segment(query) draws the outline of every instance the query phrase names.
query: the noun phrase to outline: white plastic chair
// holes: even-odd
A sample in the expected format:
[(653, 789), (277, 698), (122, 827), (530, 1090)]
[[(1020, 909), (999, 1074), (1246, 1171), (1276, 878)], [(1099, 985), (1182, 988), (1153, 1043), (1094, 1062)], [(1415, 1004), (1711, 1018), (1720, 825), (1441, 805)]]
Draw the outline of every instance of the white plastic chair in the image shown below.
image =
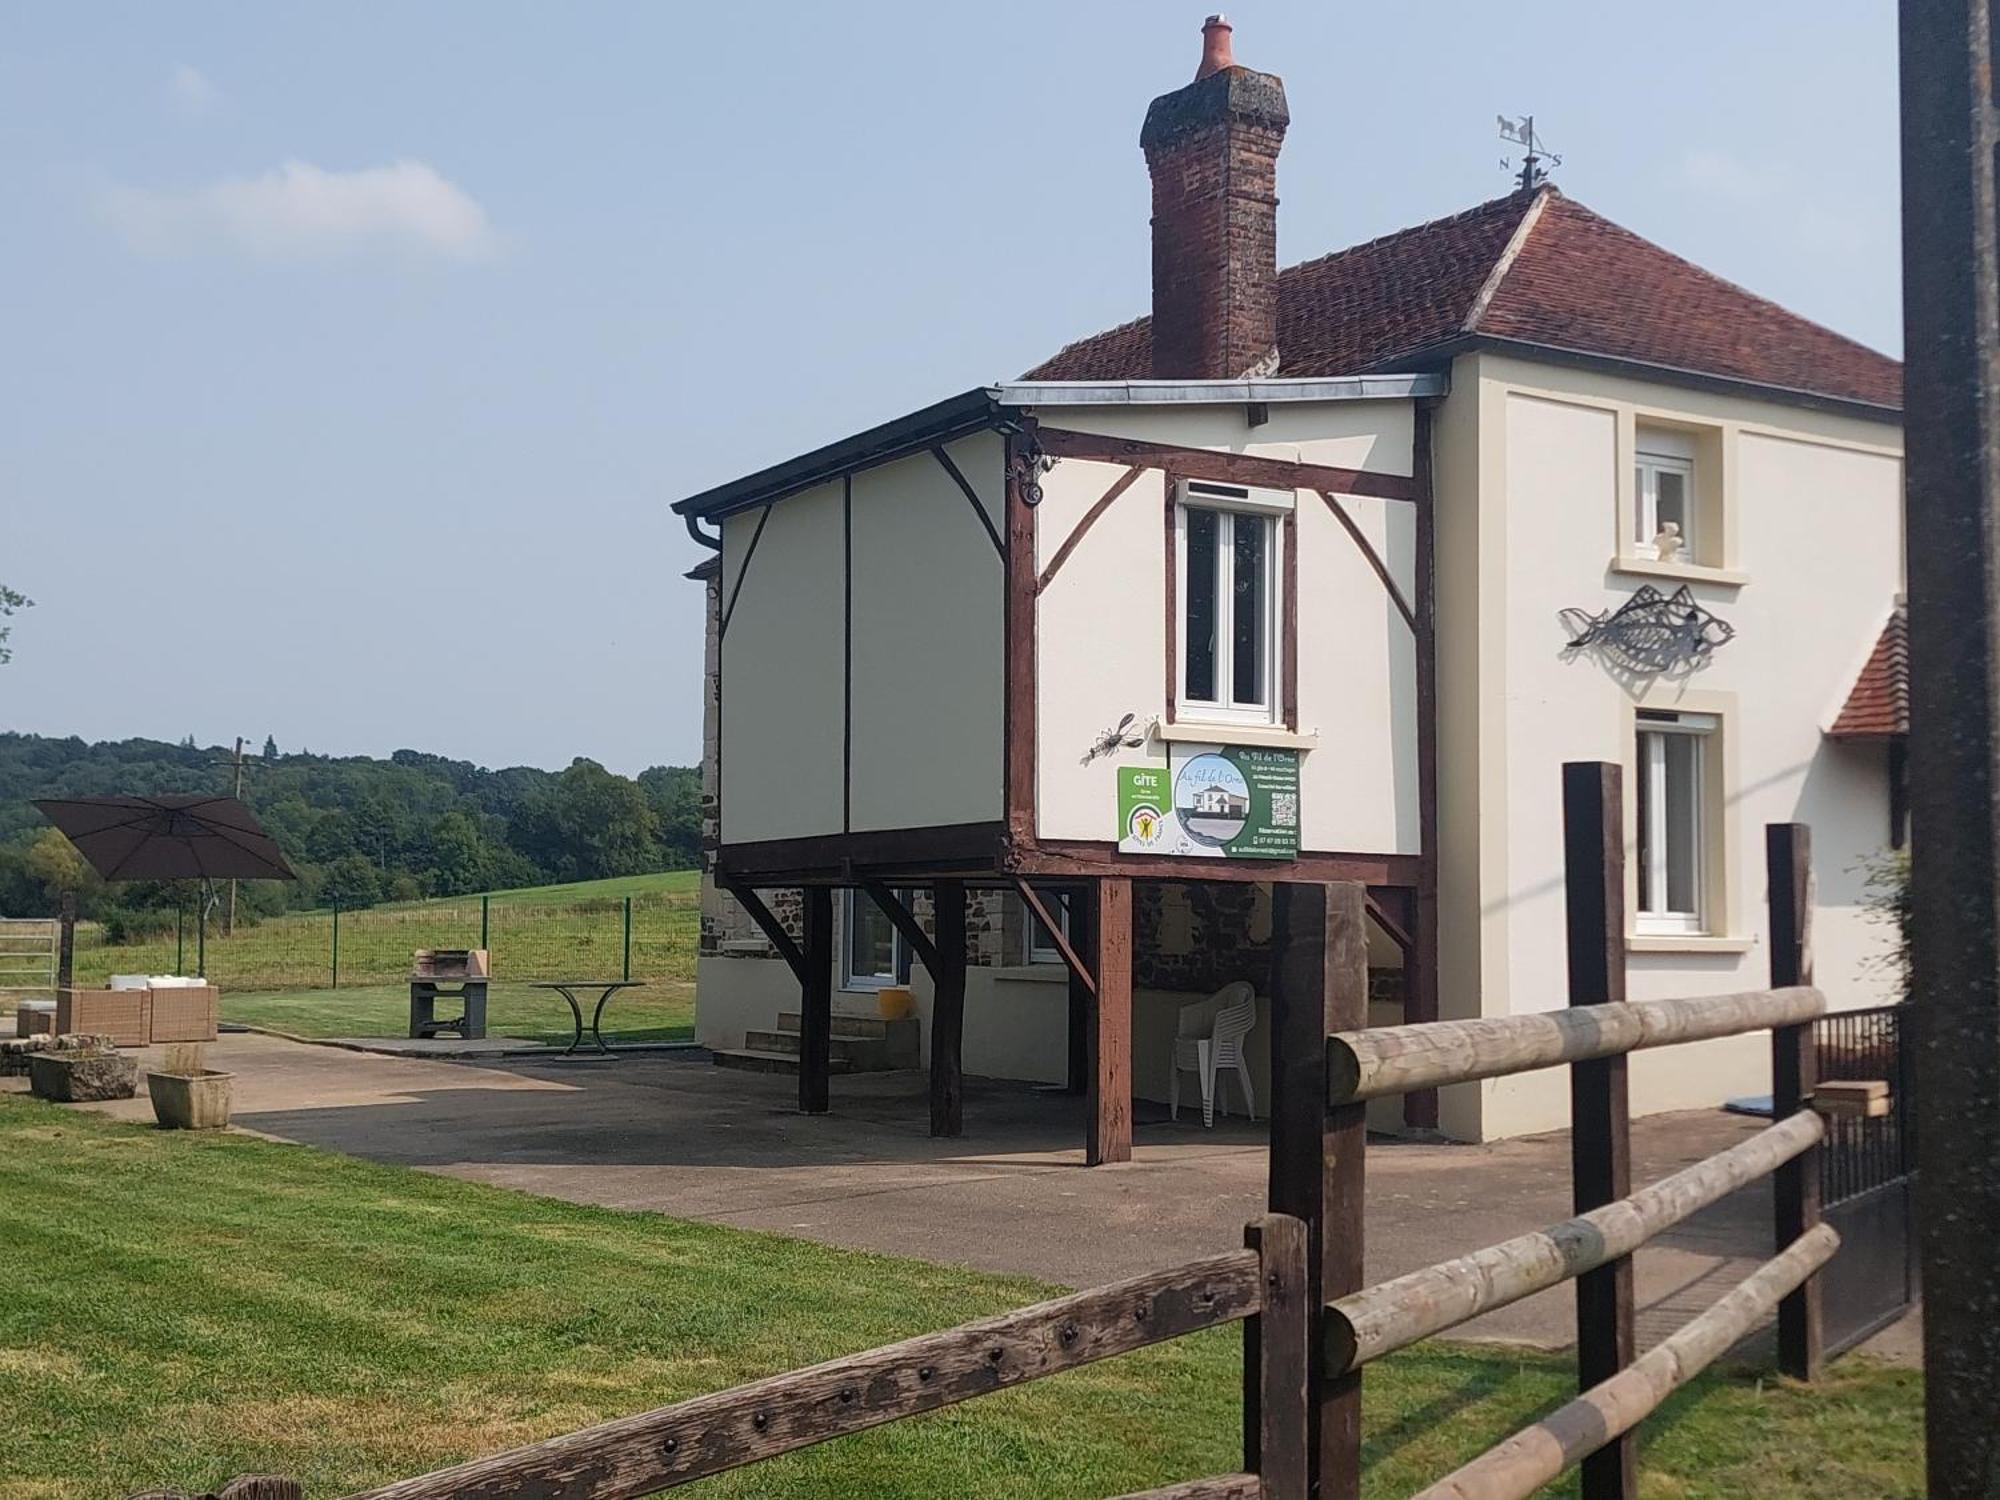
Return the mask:
[(1178, 1118), (1181, 1073), (1194, 1072), (1200, 1077), (1205, 1128), (1213, 1128), (1217, 1076), (1223, 1069), (1233, 1068), (1239, 1081), (1249, 1118), (1255, 1120), (1254, 1091), (1244, 1052), (1244, 1039), (1255, 1024), (1256, 1012), (1255, 989), (1249, 982), (1237, 981), (1225, 986), (1206, 1001), (1181, 1009), (1174, 1044), (1170, 1090), (1170, 1118)]

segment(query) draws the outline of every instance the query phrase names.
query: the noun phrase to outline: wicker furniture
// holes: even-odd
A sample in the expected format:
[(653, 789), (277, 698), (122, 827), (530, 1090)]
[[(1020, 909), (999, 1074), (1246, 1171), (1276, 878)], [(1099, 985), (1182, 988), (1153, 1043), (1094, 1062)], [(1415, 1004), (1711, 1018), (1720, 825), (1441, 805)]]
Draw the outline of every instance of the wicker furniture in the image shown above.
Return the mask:
[(136, 1047), (165, 1042), (213, 1041), (218, 1034), (219, 990), (211, 985), (164, 988), (106, 989), (65, 989), (58, 991), (54, 1029), (57, 1034), (92, 1033), (107, 1036), (115, 1046)]

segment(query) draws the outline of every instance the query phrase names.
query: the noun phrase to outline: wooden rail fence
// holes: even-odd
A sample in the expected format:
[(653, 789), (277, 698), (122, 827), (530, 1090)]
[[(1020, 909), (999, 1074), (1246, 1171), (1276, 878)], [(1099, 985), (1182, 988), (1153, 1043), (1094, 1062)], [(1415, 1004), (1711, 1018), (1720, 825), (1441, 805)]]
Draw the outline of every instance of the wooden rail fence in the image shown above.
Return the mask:
[[(1244, 1457), (1242, 1471), (1168, 1486), (1126, 1500), (1359, 1500), (1362, 1378), (1369, 1361), (1570, 1279), (1577, 1284), (1579, 1397), (1420, 1492), (1423, 1500), (1512, 1500), (1580, 1465), (1584, 1500), (1637, 1500), (1635, 1428), (1671, 1394), (1776, 1311), (1781, 1365), (1801, 1379), (1817, 1376), (1822, 1353), (1814, 1273), (1837, 1252), (1839, 1236), (1819, 1219), (1819, 1152), (1827, 1127), (1813, 1109), (1813, 1022), (1826, 1008), (1810, 974), (1810, 839), (1802, 824), (1768, 828), (1771, 988), (1747, 993), (1639, 1002), (1625, 1000), (1624, 825), (1618, 767), (1584, 762), (1564, 767), (1569, 1006), (1546, 1013), (1366, 1029), (1365, 888), (1351, 884), (1281, 886), (1277, 914), (1269, 1213), (1248, 1227), (1243, 1248), (593, 1427), (383, 1487), (355, 1500), (517, 1500), (525, 1496), (626, 1500), (1230, 1322), (1244, 1323)], [(1570, 1069), (1574, 1216), (1373, 1286), (1360, 1284), (1365, 1100), (1560, 1066)], [(1632, 1188), (1625, 1065), (1630, 1052), (1763, 1030), (1772, 1034), (1775, 1123), (1749, 1139), (1648, 1186)], [(1774, 1258), (1644, 1356), (1635, 1349), (1632, 1254), (1700, 1210), (1766, 1175), (1775, 1178)]]

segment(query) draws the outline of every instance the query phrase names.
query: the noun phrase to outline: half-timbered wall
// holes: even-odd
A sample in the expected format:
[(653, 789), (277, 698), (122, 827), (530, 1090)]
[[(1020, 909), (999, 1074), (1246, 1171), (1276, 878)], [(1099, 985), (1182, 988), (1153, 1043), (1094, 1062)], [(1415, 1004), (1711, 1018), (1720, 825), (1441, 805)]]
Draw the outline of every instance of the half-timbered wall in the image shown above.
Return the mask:
[[(1296, 496), (1297, 671), (1302, 847), (1311, 852), (1416, 854), (1421, 848), (1417, 786), (1417, 713), (1415, 634), (1364, 553), (1321, 496), (1307, 488)], [(1169, 676), (1168, 533), (1171, 501), (1162, 469), (1148, 469), (1091, 521), (1039, 594), (1037, 628), (1037, 828), (1042, 838), (1102, 842), (1116, 837), (1116, 765), (1166, 761), (1163, 742), (1080, 763), (1097, 736), (1129, 712), (1138, 726), (1168, 719)], [(1272, 406), (1264, 423), (1252, 427), (1242, 408), (1066, 410), (1043, 417), (1046, 427), (1405, 476), (1412, 472), (1413, 406), (1407, 400)], [(1126, 469), (1125, 464), (1064, 458), (1042, 480), (1044, 497), (1036, 512), (1037, 576), (1047, 575), (1058, 554)], [(1340, 503), (1384, 564), (1406, 602), (1416, 597), (1416, 507), (1409, 501), (1340, 495)], [(1272, 743), (1220, 724), (1214, 738), (1223, 743)]]
[(731, 517), (723, 523), (720, 725), (720, 839), (725, 844), (991, 821), (1001, 817), (1003, 568), (995, 545), (1003, 493), (1003, 445), (998, 435), (977, 433), (944, 450), (978, 500), (980, 510), (933, 454), (920, 453)]

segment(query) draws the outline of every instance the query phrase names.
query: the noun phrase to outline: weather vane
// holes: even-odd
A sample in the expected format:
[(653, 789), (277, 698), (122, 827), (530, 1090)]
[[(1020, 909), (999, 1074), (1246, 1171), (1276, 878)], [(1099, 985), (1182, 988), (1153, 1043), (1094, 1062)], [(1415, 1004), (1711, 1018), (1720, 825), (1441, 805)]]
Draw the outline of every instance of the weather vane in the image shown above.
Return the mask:
[[(1526, 192), (1544, 184), (1548, 177), (1547, 167), (1561, 166), (1561, 156), (1547, 149), (1536, 133), (1533, 115), (1525, 115), (1516, 121), (1501, 114), (1497, 119), (1501, 138), (1524, 147), (1524, 154), (1517, 177), (1518, 188)], [(1500, 163), (1504, 169), (1513, 170), (1513, 162), (1503, 157)]]

